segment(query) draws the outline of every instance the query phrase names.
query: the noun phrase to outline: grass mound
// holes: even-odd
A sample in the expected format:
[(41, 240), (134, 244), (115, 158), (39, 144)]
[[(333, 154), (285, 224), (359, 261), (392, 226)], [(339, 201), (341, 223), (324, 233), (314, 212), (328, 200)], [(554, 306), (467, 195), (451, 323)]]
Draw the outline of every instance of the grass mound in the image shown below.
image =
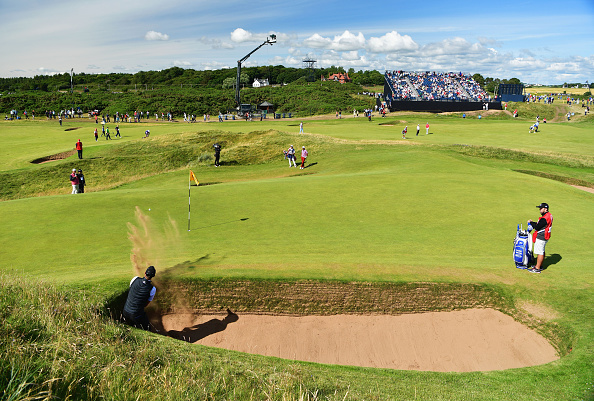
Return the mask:
[(509, 301), (495, 289), (485, 285), (450, 283), (388, 283), (317, 281), (294, 281), (236, 280), (223, 279), (219, 280), (193, 280), (166, 284), (158, 301), (163, 312), (169, 313), (179, 309), (215, 313), (229, 308), (236, 312), (302, 315), (369, 314), (386, 314), (419, 313), (433, 311), (449, 311), (481, 307), (490, 307), (501, 310), (510, 310)]
[[(215, 130), (213, 131), (170, 134), (89, 150), (82, 161), (72, 156), (74, 151), (62, 153), (49, 159), (57, 161), (49, 165), (41, 165), (35, 169), (23, 169), (0, 172), (0, 200), (8, 200), (64, 193), (68, 183), (68, 176), (73, 168), (82, 169), (93, 191), (109, 189), (144, 178), (182, 169), (206, 166), (212, 164), (213, 144), (217, 142), (224, 148), (221, 154), (222, 165), (249, 165), (266, 163), (278, 158), (282, 151), (294, 136), (274, 130), (237, 133)], [(312, 138), (310, 142), (324, 142), (321, 138)]]

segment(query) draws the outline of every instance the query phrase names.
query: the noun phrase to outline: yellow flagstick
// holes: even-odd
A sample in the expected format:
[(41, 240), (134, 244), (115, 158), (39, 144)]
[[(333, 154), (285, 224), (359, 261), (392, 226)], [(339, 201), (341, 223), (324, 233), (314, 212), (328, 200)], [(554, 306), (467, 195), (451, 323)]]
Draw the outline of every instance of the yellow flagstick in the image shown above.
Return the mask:
[(189, 183), (188, 190), (189, 188), (189, 193), (188, 212), (188, 231), (190, 231), (190, 223), (191, 203), (191, 192), (190, 187), (191, 189), (191, 185), (192, 179), (196, 184), (198, 186), (199, 186), (199, 182), (198, 182), (196, 177), (194, 173), (190, 170)]

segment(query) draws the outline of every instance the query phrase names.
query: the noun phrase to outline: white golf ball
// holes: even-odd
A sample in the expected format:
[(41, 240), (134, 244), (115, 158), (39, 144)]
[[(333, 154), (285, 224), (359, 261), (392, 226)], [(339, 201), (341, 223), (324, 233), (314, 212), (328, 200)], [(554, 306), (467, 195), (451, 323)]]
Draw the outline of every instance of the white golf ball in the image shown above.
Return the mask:
[(151, 211), (150, 207), (148, 210)]

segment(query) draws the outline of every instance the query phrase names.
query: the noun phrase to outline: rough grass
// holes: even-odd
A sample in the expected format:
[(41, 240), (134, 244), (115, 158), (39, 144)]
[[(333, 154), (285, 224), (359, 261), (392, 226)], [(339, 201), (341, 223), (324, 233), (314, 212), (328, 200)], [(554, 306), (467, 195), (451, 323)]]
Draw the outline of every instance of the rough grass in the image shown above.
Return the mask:
[(522, 173), (532, 175), (540, 177), (554, 180), (565, 183), (571, 185), (581, 186), (586, 187), (594, 188), (594, 183), (592, 182), (565, 176), (547, 173), (539, 171), (523, 170), (517, 169), (519, 170), (513, 170)]
[(579, 169), (590, 168), (594, 168), (594, 157), (581, 156), (564, 154), (564, 155), (549, 153), (525, 152), (521, 151), (495, 147), (466, 145), (459, 144), (453, 145), (450, 148), (459, 153), (469, 156), (487, 159), (510, 160), (529, 162), (569, 167)]
[(369, 314), (382, 314), (395, 315), (405, 313), (419, 313), (433, 311), (448, 311), (480, 307), (490, 307), (506, 311), (511, 310), (510, 301), (493, 288), (485, 285), (449, 283), (381, 283), (361, 282), (238, 280), (222, 279), (220, 280), (188, 280), (166, 285), (159, 302), (163, 313), (170, 313), (182, 310), (216, 313), (229, 308), (237, 312), (302, 315)]

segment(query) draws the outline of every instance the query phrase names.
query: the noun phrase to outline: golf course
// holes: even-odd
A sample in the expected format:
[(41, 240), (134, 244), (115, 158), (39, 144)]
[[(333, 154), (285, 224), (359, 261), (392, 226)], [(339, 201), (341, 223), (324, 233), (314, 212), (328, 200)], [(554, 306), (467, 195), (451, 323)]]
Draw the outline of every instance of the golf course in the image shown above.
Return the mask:
[[(51, 399), (102, 400), (594, 400), (594, 265), (591, 245), (594, 229), (594, 117), (577, 104), (570, 106), (560, 101), (551, 105), (510, 103), (508, 109), (444, 114), (401, 112), (355, 118), (351, 114), (288, 118), (197, 122), (142, 120), (138, 123), (118, 123), (122, 138), (114, 138), (116, 123), (108, 123), (113, 140), (94, 136), (95, 120), (85, 117), (56, 121), (40, 116), (26, 120), (0, 121), (0, 400)], [(554, 220), (541, 275), (516, 268), (511, 255), (517, 226), (539, 218), (539, 203), (548, 202)], [(155, 265), (156, 297), (147, 309), (154, 331), (135, 329), (120, 320), (132, 276), (142, 276), (148, 265)], [(83, 170), (86, 181), (85, 194), (71, 194), (71, 169)], [(302, 147), (309, 153), (303, 169), (290, 166), (282, 151), (294, 146), (299, 167)], [(221, 144), (220, 167), (214, 167), (214, 143)], [(528, 133), (538, 114), (542, 120), (537, 133)], [(80, 138), (84, 154), (80, 160), (74, 146)], [(189, 179), (192, 170), (199, 184)]]

